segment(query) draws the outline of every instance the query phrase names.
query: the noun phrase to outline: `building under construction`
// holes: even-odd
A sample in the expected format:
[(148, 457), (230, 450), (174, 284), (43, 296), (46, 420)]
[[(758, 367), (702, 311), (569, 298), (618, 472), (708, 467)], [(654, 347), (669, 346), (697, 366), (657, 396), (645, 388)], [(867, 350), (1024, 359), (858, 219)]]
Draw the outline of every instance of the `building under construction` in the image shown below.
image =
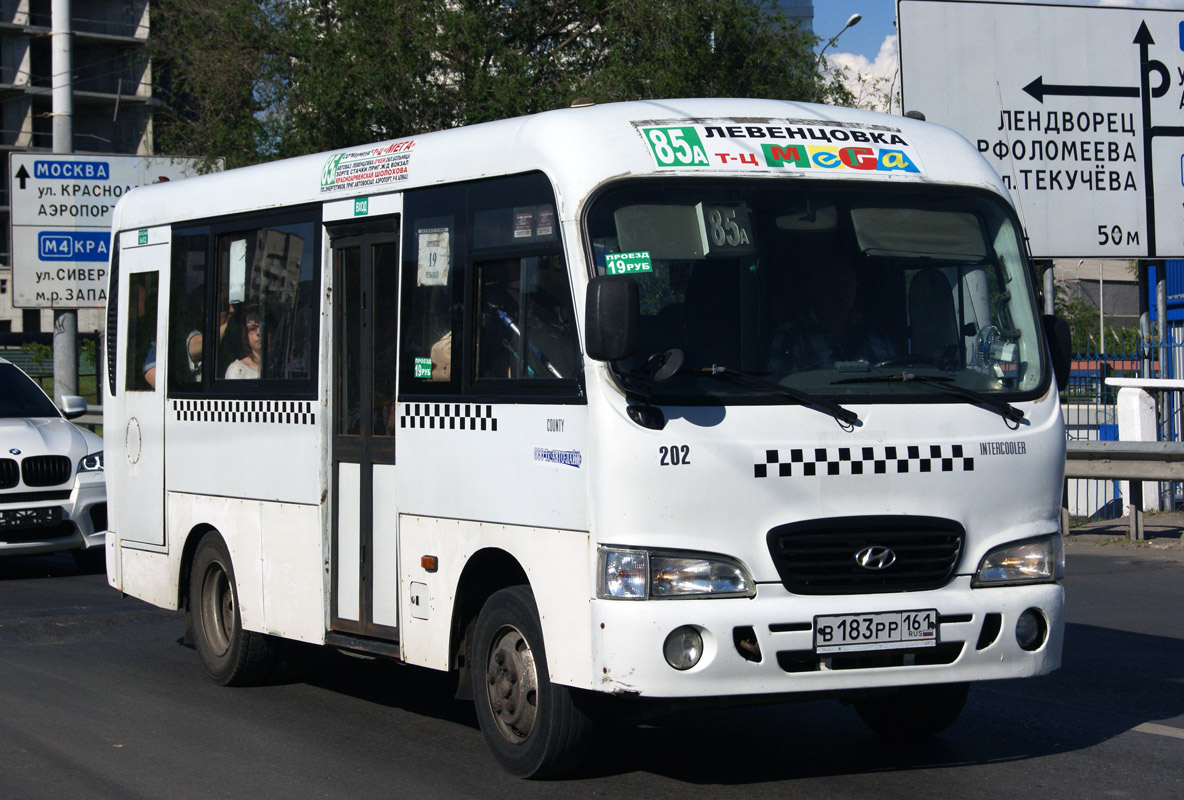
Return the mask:
[[(73, 153), (145, 155), (153, 154), (152, 125), (153, 98), (151, 64), (146, 46), (149, 34), (150, 0), (73, 0), (70, 15), (73, 98)], [(52, 152), (52, 88), (59, 80), (51, 66), (51, 0), (0, 0), (0, 146), (3, 150), (0, 167), (0, 334), (50, 332), (54, 321), (51, 309), (18, 309), (13, 307), (13, 254), (10, 237), (11, 198), (8, 154), (15, 152)], [(94, 332), (102, 326), (102, 309), (79, 310), (78, 333)]]

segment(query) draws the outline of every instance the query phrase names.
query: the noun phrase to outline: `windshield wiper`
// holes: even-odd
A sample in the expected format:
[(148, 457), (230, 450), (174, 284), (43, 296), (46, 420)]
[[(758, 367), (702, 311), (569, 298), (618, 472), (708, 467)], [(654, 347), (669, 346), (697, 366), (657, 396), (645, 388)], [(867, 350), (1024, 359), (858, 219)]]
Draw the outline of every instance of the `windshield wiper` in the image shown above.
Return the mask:
[(839, 404), (804, 391), (771, 381), (754, 374), (719, 365), (714, 365), (698, 371), (702, 374), (726, 377), (731, 379), (739, 385), (754, 389), (769, 390), (796, 400), (800, 403), (831, 415), (843, 424), (854, 425), (860, 421), (857, 414)]
[(981, 392), (969, 389), (954, 382), (954, 378), (948, 375), (934, 376), (922, 376), (908, 372), (903, 372), (884, 376), (869, 375), (836, 380), (833, 384), (846, 384), (888, 382), (909, 382), (930, 386), (967, 399), (996, 411), (1008, 421), (1017, 424), (1025, 418), (1024, 412), (1006, 401), (995, 399)]

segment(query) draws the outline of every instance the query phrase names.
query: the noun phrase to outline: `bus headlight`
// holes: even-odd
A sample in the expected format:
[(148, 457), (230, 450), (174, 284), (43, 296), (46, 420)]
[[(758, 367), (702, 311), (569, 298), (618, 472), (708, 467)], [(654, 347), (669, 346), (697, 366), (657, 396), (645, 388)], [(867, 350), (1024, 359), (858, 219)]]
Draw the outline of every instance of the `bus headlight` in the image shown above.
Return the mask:
[(608, 599), (666, 599), (700, 597), (752, 597), (755, 593), (755, 585), (747, 571), (738, 561), (718, 555), (685, 554), (599, 548), (600, 574), (597, 596)]
[(975, 587), (1034, 582), (1047, 582), (1062, 578), (1064, 574), (1064, 550), (1060, 533), (1048, 536), (1004, 545), (991, 550), (982, 560), (972, 582)]

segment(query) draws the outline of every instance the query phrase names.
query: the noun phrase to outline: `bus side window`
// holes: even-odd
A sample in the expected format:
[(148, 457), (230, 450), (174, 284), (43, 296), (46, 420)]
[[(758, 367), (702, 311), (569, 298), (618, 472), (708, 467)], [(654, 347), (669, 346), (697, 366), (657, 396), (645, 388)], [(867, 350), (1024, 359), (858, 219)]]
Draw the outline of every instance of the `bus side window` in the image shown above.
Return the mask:
[(477, 264), (479, 319), (476, 347), (478, 379), (574, 379), (579, 360), (573, 312), (564, 261), (557, 253), (516, 259), (501, 259)]
[(403, 285), (400, 302), (401, 331), (400, 392), (419, 394), (455, 393), (459, 385), (460, 363), (461, 298), (464, 237), (457, 227), (456, 216), (447, 212), (464, 206), (464, 186), (448, 186), (409, 192), (403, 249)]
[(129, 273), (128, 324), (126, 343), (126, 368), (125, 389), (129, 391), (154, 391), (156, 382), (158, 274), (154, 272)]
[(228, 233), (217, 238), (217, 288), (212, 329), (218, 337), (212, 353), (216, 355), (215, 380), (258, 379), (273, 381), (306, 382), (312, 378), (316, 355), (316, 313), (317, 283), (315, 226), (309, 222), (278, 221), (274, 224)]
[(209, 237), (206, 230), (198, 231), (174, 231), (173, 262), (168, 336), (169, 346), (169, 363), (168, 386), (171, 391), (199, 391), (203, 372), (206, 287), (206, 262)]
[(524, 321), (521, 315), (522, 303), (519, 262), (515, 259), (502, 259), (476, 264), (478, 319), (476, 346), (477, 374), (478, 379), (516, 378), (522, 376), (524, 352), (526, 341), (523, 335)]

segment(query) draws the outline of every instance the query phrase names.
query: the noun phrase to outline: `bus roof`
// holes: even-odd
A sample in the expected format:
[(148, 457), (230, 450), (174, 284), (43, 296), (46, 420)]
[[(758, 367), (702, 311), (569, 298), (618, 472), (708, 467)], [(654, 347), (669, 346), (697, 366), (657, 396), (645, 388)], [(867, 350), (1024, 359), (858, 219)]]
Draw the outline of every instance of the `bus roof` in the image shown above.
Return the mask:
[(135, 189), (121, 200), (114, 215), (116, 229), (123, 230), (247, 211), (383, 194), (415, 187), (540, 170), (555, 182), (561, 217), (574, 217), (582, 198), (598, 185), (615, 177), (669, 174), (711, 176), (760, 175), (940, 183), (977, 186), (1008, 196), (998, 176), (971, 144), (950, 129), (912, 119), (849, 108), (769, 100), (737, 99), (685, 99), (628, 102), (564, 109), (295, 158)]

